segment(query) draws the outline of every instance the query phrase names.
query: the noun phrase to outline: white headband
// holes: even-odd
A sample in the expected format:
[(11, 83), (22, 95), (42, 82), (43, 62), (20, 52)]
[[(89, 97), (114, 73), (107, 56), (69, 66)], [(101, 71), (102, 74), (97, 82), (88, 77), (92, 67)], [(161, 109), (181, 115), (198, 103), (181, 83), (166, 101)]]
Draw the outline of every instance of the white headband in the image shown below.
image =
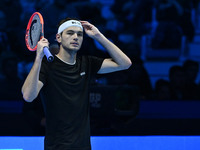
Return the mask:
[(74, 26), (80, 27), (82, 30), (83, 28), (80, 22), (76, 20), (69, 20), (65, 22), (59, 26), (58, 30), (58, 34), (59, 34), (63, 31), (69, 27)]

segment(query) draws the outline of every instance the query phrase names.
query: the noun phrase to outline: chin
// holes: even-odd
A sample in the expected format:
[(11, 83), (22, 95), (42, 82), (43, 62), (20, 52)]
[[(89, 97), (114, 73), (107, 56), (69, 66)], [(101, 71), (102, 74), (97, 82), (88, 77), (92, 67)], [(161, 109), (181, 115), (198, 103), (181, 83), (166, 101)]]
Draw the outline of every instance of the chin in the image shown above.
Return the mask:
[(77, 51), (81, 48), (79, 47), (74, 47), (76, 48), (72, 48), (72, 50)]
[(69, 52), (70, 51), (76, 52), (80, 50), (80, 48), (76, 47), (78, 48), (69, 48)]

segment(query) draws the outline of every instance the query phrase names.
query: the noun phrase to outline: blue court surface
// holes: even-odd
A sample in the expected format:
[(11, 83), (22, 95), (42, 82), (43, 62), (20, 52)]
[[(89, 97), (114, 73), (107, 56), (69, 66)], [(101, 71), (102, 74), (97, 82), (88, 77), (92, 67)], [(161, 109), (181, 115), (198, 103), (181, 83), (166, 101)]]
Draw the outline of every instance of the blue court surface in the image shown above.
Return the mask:
[[(92, 136), (91, 139), (92, 146), (92, 150), (200, 150), (200, 136), (105, 136), (107, 137), (101, 136), (96, 137)], [(0, 139), (0, 150), (43, 150), (43, 143), (44, 137), (13, 137), (1, 136)]]

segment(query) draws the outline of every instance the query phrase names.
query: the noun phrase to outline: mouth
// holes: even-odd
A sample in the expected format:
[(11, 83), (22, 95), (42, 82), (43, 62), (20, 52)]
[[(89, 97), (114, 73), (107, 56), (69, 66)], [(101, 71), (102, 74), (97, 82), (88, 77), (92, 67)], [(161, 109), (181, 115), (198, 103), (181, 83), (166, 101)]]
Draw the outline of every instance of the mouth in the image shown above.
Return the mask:
[(70, 44), (76, 47), (80, 45), (76, 42), (71, 42)]

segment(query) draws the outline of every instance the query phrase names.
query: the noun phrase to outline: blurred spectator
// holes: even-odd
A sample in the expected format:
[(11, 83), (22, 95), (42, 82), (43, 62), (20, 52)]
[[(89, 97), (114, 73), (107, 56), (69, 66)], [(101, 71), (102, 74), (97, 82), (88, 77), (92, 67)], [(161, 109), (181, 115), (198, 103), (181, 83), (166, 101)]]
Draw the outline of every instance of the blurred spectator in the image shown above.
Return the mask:
[(177, 18), (177, 24), (181, 27), (183, 34), (184, 35), (186, 36), (188, 41), (191, 42), (192, 42), (195, 35), (195, 28), (192, 22), (191, 17), (191, 12), (184, 12), (184, 14), (179, 18)]
[(171, 93), (169, 81), (162, 79), (160, 79), (156, 81), (155, 87), (155, 91), (154, 95), (155, 94), (154, 96), (155, 100), (171, 100)]
[(173, 22), (163, 21), (164, 22), (159, 22), (159, 23), (155, 31), (155, 35), (153, 36), (152, 43), (152, 48), (157, 49), (180, 49), (181, 47), (181, 40), (183, 35), (182, 33), (182, 29)]
[(197, 9), (199, 4), (199, 0), (189, 0), (191, 1), (185, 0), (177, 0), (177, 2), (181, 5), (183, 9), (183, 13), (180, 18), (180, 19), (177, 20), (177, 22), (181, 27), (183, 31), (184, 35), (186, 35), (188, 39), (189, 42), (193, 42), (192, 41), (195, 35), (195, 24), (193, 24), (192, 19), (192, 9)]
[(79, 18), (82, 20), (86, 20), (92, 23), (93, 24), (95, 24), (100, 30), (104, 28), (105, 27), (101, 28), (99, 25), (105, 24), (105, 21), (103, 17), (102, 19), (101, 12), (102, 5), (99, 3), (83, 2), (76, 2), (78, 3), (74, 3), (73, 5), (78, 13)]
[(22, 10), (19, 0), (1, 0), (0, 3), (0, 10), (2, 10), (5, 14), (7, 16), (5, 17), (10, 19), (7, 19), (7, 29), (9, 32), (11, 31), (15, 34), (13, 31), (16, 31), (16, 29), (20, 23), (20, 17)]
[[(178, 40), (179, 39), (178, 45), (179, 43), (180, 45), (180, 36), (185, 35), (191, 43), (192, 39), (193, 41), (194, 33), (194, 27), (191, 20), (191, 11), (186, 10), (177, 0), (162, 0), (157, 3), (157, 18), (158, 22), (161, 22), (160, 28), (163, 29), (163, 30), (156, 32), (163, 32), (164, 29), (165, 28), (166, 33), (169, 32), (169, 33), (173, 39), (172, 41), (177, 40), (174, 38), (176, 35)], [(174, 30), (176, 28), (177, 28), (175, 31), (169, 29), (172, 28), (172, 26), (167, 26), (163, 27), (163, 23), (171, 25), (173, 25)], [(176, 34), (173, 36), (172, 36), (175, 32)], [(163, 37), (162, 35), (161, 38)], [(175, 48), (177, 48), (176, 46)], [(168, 30), (167, 29), (168, 27)], [(175, 45), (175, 42), (174, 43)]]
[(186, 76), (186, 83), (188, 84), (196, 84), (195, 81), (196, 83), (196, 79), (199, 71), (199, 66), (198, 62), (191, 60), (186, 60), (183, 64), (183, 69), (185, 70)]
[(130, 85), (138, 88), (139, 94), (139, 99), (144, 99), (142, 100), (151, 99), (152, 97), (152, 93), (153, 91), (149, 76), (147, 71), (143, 65), (143, 61), (139, 58), (135, 58), (137, 57), (133, 58), (132, 59), (133, 65), (127, 70), (123, 71), (115, 72), (117, 73), (112, 73), (107, 76), (109, 86), (110, 85)]
[(133, 65), (129, 68), (130, 73), (129, 73), (130, 75), (128, 80), (128, 84), (130, 85), (137, 86), (139, 89), (140, 95), (140, 99), (145, 99), (143, 100), (151, 99), (152, 97), (152, 93), (153, 91), (151, 83), (148, 72), (147, 71), (143, 64), (143, 61), (139, 58), (132, 58)]
[(182, 28), (176, 23), (177, 19), (183, 14), (183, 9), (180, 5), (180, 4), (175, 1), (167, 0), (161, 0), (156, 3), (156, 19), (158, 22), (157, 28), (156, 28), (154, 36), (153, 34), (152, 44), (152, 48), (157, 49), (179, 49), (181, 46), (181, 39), (183, 35), (183, 33)]
[[(6, 17), (4, 21), (6, 22), (6, 27), (4, 31), (6, 32), (10, 43), (10, 49), (17, 54), (19, 54), (20, 50), (20, 42), (21, 38), (18, 38), (18, 35), (20, 31), (21, 22), (20, 20), (20, 16), (22, 12), (22, 8), (19, 0), (14, 0), (16, 1), (10, 0), (2, 0), (0, 3), (0, 10), (1, 10), (5, 13), (5, 17)], [(5, 45), (7, 45), (6, 43)]]
[(43, 7), (47, 7), (48, 5), (52, 4), (54, 0), (35, 0), (35, 6), (34, 6), (37, 12), (38, 11), (41, 12), (39, 11), (43, 9)]
[(186, 78), (186, 88), (185, 92), (184, 96), (185, 95), (184, 99), (189, 100), (200, 100), (199, 87), (196, 82), (196, 80), (199, 70), (199, 66), (198, 62), (191, 60), (186, 60), (183, 64), (183, 68), (185, 72)]
[(18, 67), (17, 69), (18, 59), (15, 57), (7, 57), (9, 58), (4, 58), (2, 62), (2, 71), (4, 76), (5, 77), (0, 80), (0, 99), (5, 100), (22, 100), (22, 96), (21, 91), (22, 83), (23, 83), (21, 79), (18, 76)]
[(186, 80), (185, 73), (183, 67), (179, 66), (173, 66), (170, 68), (169, 75), (169, 79), (171, 92), (172, 96), (172, 100), (183, 100), (184, 98), (184, 94), (186, 86)]
[(157, 11), (157, 20), (160, 21), (176, 22), (179, 17), (183, 14), (183, 7), (175, 0), (161, 0), (157, 2), (157, 7), (156, 5)]
[(22, 8), (22, 12), (20, 17), (22, 22), (26, 20), (27, 17), (28, 19), (28, 16), (31, 16), (33, 12), (34, 13), (36, 10), (35, 5), (36, 1), (34, 0), (20, 0), (20, 3)]
[(106, 18), (104, 13), (104, 18), (106, 19), (107, 23), (107, 28), (116, 32), (117, 33), (121, 32), (122, 28), (123, 30), (124, 24), (124, 18), (125, 16), (122, 10), (122, 6), (123, 6), (125, 2), (121, 0), (115, 0), (115, 2), (109, 9), (110, 12), (111, 10), (110, 17), (108, 18)]
[(0, 10), (0, 56), (2, 52), (5, 51), (9, 51), (11, 50), (10, 43), (8, 36), (7, 24), (7, 20), (6, 16), (4, 12)]
[(116, 15), (118, 21), (123, 23), (123, 30), (128, 32), (134, 34), (135, 37), (140, 38), (141, 36), (142, 35), (147, 33), (148, 26), (147, 24), (151, 22), (151, 16), (152, 8), (154, 3), (153, 0), (130, 0), (125, 2), (122, 0), (116, 0), (114, 5), (111, 8), (112, 12)]

